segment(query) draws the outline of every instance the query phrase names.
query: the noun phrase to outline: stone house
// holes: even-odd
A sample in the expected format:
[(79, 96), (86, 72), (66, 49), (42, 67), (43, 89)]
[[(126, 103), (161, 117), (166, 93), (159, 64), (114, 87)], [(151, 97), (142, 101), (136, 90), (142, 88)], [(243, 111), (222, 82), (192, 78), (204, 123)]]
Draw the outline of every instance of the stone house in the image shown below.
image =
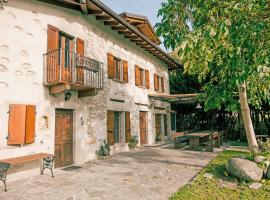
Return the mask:
[(151, 25), (145, 17), (127, 13), (118, 15), (98, 0), (74, 0), (52, 1), (9, 0), (1, 1), (0, 18), (0, 145), (0, 159), (26, 155), (41, 152), (51, 153), (56, 155), (55, 167), (59, 167), (74, 164), (80, 164), (95, 158), (95, 153), (103, 140), (107, 140), (110, 145), (113, 154), (119, 152), (128, 150), (128, 142), (132, 136), (138, 136), (139, 145), (154, 145), (157, 135), (166, 140), (175, 130), (175, 116), (171, 114), (170, 103), (153, 98), (159, 95), (170, 95), (168, 70), (179, 66), (173, 59), (157, 46), (161, 41), (156, 37)]

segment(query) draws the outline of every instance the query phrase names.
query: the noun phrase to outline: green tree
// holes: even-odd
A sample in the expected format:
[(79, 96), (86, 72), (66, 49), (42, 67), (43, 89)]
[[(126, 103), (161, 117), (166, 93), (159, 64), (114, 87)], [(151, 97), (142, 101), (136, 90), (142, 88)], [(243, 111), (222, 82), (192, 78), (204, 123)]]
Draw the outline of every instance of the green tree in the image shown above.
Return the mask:
[(257, 146), (255, 135), (250, 115), (249, 105), (259, 108), (263, 102), (269, 104), (270, 100), (270, 36), (269, 32), (270, 28), (270, 0), (229, 0), (225, 1), (217, 0), (168, 0), (162, 4), (158, 15), (162, 18), (160, 23), (157, 24), (157, 33), (164, 38), (165, 47), (178, 51), (178, 55), (184, 66), (184, 72), (193, 75), (197, 76), (199, 81), (204, 83), (202, 90), (202, 96), (205, 102), (205, 110), (220, 108), (224, 104), (229, 111), (238, 111), (240, 108), (249, 145), (251, 151), (255, 151)]

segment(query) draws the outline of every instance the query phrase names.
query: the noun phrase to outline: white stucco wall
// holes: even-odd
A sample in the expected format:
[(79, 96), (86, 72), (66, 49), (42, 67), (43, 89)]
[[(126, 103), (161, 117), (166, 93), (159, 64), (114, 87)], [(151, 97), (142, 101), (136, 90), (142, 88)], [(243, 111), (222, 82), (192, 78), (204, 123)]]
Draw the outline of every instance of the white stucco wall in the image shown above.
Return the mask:
[[(148, 93), (154, 93), (153, 74), (157, 73), (165, 78), (165, 93), (169, 93), (168, 71), (165, 65), (151, 55), (108, 27), (104, 26), (102, 22), (98, 21), (92, 16), (85, 16), (80, 12), (66, 9), (43, 3), (33, 1), (9, 0), (0, 11), (0, 124), (0, 159), (40, 152), (54, 153), (55, 113), (56, 108), (74, 109), (74, 162), (79, 164), (94, 158), (96, 150), (99, 146), (99, 140), (107, 138), (107, 110), (126, 111), (131, 111), (131, 133), (139, 135), (139, 111), (148, 111), (148, 143), (153, 144), (155, 139), (154, 116), (156, 112), (165, 114), (170, 105), (164, 102), (155, 101), (156, 105), (166, 108), (165, 110), (155, 110), (148, 98)], [(68, 101), (64, 101), (64, 94), (49, 95), (49, 89), (43, 86), (43, 55), (47, 49), (47, 29), (48, 23), (75, 37), (79, 37), (85, 41), (85, 56), (104, 62), (105, 84), (104, 89), (99, 91), (98, 95), (85, 98), (77, 98), (77, 92), (72, 92), (72, 98)], [(36, 140), (34, 144), (22, 146), (8, 146), (6, 138), (8, 127), (8, 108), (11, 103), (22, 103), (33, 104), (37, 106), (36, 125)], [(107, 79), (107, 52), (128, 61), (129, 69), (129, 82), (125, 84)], [(150, 89), (145, 89), (135, 86), (134, 68), (136, 64), (150, 71)], [(49, 128), (44, 128), (43, 116), (47, 116), (49, 120)], [(124, 103), (114, 102), (110, 98), (126, 100)], [(168, 132), (170, 132), (169, 114), (168, 116)], [(146, 104), (150, 106), (138, 105), (134, 103)]]

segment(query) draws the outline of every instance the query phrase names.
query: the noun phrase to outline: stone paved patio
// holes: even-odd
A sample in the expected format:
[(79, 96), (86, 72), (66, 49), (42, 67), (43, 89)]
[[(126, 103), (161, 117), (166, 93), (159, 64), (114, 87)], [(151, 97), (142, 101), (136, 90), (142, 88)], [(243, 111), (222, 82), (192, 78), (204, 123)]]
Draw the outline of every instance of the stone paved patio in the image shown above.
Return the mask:
[(141, 200), (152, 200), (167, 199), (182, 186), (187, 183), (207, 164), (217, 155), (217, 153), (185, 151), (178, 150), (161, 147), (150, 147), (118, 154), (109, 160), (102, 160), (92, 161), (82, 165), (82, 168), (71, 171), (55, 170), (55, 178), (51, 178), (48, 170), (44, 176), (34, 176), (27, 179), (23, 179), (16, 181), (8, 182), (8, 192), (4, 192), (2, 184), (0, 186), (0, 199), (3, 200), (86, 200), (116, 200), (120, 199)]

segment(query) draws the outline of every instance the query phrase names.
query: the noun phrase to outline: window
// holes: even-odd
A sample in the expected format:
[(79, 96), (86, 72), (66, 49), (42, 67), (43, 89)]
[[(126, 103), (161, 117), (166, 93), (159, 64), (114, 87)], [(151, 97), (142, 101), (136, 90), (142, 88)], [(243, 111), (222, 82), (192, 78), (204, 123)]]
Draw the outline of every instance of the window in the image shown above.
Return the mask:
[(128, 62), (124, 60), (122, 60), (116, 57), (109, 53), (107, 55), (108, 74), (108, 78), (113, 79), (118, 81), (127, 83), (128, 81)]
[(171, 113), (171, 130), (176, 130), (176, 113)]
[(35, 139), (35, 124), (36, 110), (36, 106), (34, 105), (13, 104), (12, 104), (9, 107), (9, 111), (8, 132), (8, 142), (7, 140), (8, 145), (12, 145), (29, 144), (34, 143)]
[(130, 112), (126, 112), (114, 111), (108, 110), (107, 117), (107, 141), (109, 145), (113, 145), (116, 143), (127, 143), (129, 142), (131, 138), (130, 123)]
[(120, 142), (121, 126), (121, 113), (119, 112), (114, 112), (114, 143), (118, 143)]
[(165, 91), (164, 82), (164, 78), (156, 74), (154, 74), (154, 87), (155, 91), (164, 93)]
[(114, 69), (114, 74), (115, 72), (114, 77), (114, 79), (118, 80), (123, 81), (123, 68), (122, 70), (123, 66), (122, 63), (120, 59), (114, 57), (114, 67), (113, 65)]
[(149, 71), (140, 67), (137, 65), (135, 65), (135, 85), (140, 87), (144, 87), (148, 89), (150, 88), (149, 79)]

